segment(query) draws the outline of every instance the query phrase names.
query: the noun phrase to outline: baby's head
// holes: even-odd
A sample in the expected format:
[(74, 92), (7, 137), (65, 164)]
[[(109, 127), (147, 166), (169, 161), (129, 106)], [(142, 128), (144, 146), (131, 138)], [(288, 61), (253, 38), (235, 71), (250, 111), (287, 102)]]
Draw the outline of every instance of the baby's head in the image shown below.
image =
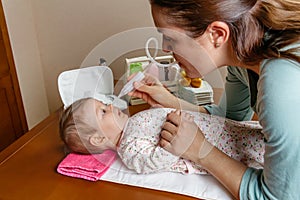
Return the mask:
[(85, 98), (87, 99), (82, 99), (75, 102), (66, 109), (62, 114), (60, 121), (60, 134), (61, 138), (69, 149), (73, 152), (85, 154), (90, 154), (101, 153), (107, 149), (115, 149), (127, 121), (128, 116), (116, 108), (111, 105), (106, 105), (99, 101), (95, 99), (91, 98)]

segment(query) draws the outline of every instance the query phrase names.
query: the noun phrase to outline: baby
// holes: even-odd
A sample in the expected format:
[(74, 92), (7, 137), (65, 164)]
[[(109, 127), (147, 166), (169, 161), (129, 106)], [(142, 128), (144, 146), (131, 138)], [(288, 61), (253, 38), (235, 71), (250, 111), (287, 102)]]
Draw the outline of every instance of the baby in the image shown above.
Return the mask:
[[(151, 173), (161, 171), (169, 171), (185, 173), (191, 173), (206, 174), (207, 172), (199, 166), (192, 162), (178, 157), (166, 151), (158, 145), (161, 128), (166, 119), (167, 114), (175, 110), (168, 108), (159, 108), (146, 110), (138, 113), (130, 117), (118, 109), (110, 105), (106, 105), (99, 101), (91, 98), (76, 101), (64, 111), (60, 123), (60, 134), (63, 141), (71, 151), (84, 154), (95, 154), (100, 153), (107, 149), (116, 150), (122, 161), (129, 169), (133, 169), (138, 173)], [(263, 136), (261, 133), (261, 126), (256, 122), (238, 122), (220, 117), (210, 115), (196, 112), (183, 111), (182, 117), (188, 114), (193, 116), (195, 122), (204, 134), (208, 141), (229, 156), (251, 167), (261, 168), (263, 164), (264, 147)]]

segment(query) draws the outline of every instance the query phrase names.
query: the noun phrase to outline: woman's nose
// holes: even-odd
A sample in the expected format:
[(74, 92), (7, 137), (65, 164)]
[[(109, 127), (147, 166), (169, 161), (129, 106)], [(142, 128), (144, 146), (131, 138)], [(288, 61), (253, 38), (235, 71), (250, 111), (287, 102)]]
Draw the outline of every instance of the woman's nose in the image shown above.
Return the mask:
[(172, 46), (168, 43), (170, 42), (163, 41), (162, 46), (162, 48), (163, 52), (168, 53), (172, 52), (173, 50)]

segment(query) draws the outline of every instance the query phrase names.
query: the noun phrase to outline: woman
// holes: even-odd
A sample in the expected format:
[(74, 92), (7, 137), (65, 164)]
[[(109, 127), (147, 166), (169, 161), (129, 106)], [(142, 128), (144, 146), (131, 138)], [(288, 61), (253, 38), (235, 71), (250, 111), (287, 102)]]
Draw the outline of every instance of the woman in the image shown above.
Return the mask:
[(192, 105), (171, 95), (159, 82), (149, 76), (142, 83), (135, 83), (136, 91), (129, 95), (142, 98), (151, 105), (158, 104), (167, 107), (190, 109), (213, 114), (222, 115), (235, 120), (250, 120), (254, 111), (256, 112), (262, 125), (266, 148), (264, 169), (260, 170), (248, 168), (239, 162), (228, 157), (208, 143), (199, 129), (194, 133), (195, 126), (193, 122), (181, 119), (179, 113), (175, 112), (168, 115), (168, 121), (163, 126), (160, 143), (163, 148), (172, 153), (193, 161), (205, 168), (225, 186), (236, 199), (300, 199), (299, 193), (297, 188), (300, 183), (300, 124), (298, 120), (300, 116), (300, 51), (299, 47), (300, 35), (300, 4), (298, 0), (216, 0), (212, 1), (202, 0), (150, 0), (154, 22), (158, 29), (163, 35), (163, 48), (167, 51), (171, 51), (176, 59), (189, 77), (193, 78), (202, 76), (216, 68), (224, 66), (239, 66), (237, 67), (228, 67), (228, 73), (225, 90), (226, 94), (222, 99), (220, 105), (200, 107)]

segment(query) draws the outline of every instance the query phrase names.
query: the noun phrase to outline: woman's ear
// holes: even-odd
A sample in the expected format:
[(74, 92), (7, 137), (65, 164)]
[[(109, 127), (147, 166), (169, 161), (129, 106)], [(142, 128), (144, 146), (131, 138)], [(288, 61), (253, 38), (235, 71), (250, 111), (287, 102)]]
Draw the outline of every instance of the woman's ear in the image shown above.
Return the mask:
[(94, 146), (100, 146), (104, 144), (106, 140), (106, 138), (97, 134), (93, 134), (89, 139), (90, 144), (92, 144)]
[(209, 37), (213, 45), (217, 48), (221, 46), (228, 41), (230, 33), (230, 31), (228, 25), (224, 22), (218, 21), (214, 21), (208, 26), (207, 30), (209, 34)]

